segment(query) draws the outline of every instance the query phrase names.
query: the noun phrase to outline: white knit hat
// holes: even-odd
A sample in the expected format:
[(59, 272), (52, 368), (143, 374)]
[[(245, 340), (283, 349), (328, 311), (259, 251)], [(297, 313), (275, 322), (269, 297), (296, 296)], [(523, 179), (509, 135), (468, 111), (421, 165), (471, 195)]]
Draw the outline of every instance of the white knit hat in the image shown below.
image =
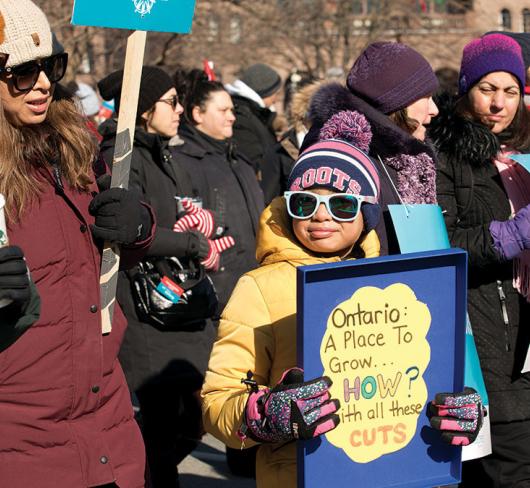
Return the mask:
[(49, 23), (45, 15), (39, 7), (29, 0), (0, 0), (0, 53), (8, 53), (9, 57), (6, 66), (14, 66), (34, 59), (46, 57), (52, 55), (52, 35)]

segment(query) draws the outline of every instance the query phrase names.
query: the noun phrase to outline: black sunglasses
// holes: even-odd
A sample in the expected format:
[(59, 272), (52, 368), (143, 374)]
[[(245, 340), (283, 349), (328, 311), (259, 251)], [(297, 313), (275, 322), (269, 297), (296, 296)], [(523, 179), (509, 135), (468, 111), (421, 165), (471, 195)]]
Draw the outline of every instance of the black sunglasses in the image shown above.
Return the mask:
[(177, 107), (179, 102), (178, 100), (178, 96), (172, 96), (172, 97), (165, 99), (160, 99), (156, 101), (158, 102), (162, 102), (171, 105), (172, 109), (175, 110), (176, 110)]
[(6, 73), (12, 82), (15, 89), (22, 92), (31, 90), (37, 82), (41, 71), (43, 71), (50, 82), (55, 83), (61, 80), (65, 74), (68, 62), (68, 53), (61, 53), (38, 60), (33, 60), (16, 66), (0, 68), (0, 73)]

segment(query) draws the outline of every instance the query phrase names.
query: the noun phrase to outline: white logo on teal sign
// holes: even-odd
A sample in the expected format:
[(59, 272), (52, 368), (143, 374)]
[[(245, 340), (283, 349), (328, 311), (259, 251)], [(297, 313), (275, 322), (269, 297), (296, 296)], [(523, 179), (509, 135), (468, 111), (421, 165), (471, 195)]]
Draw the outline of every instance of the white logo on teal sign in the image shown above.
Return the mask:
[(153, 7), (156, 2), (156, 0), (133, 0), (133, 1), (135, 8), (135, 12), (140, 14), (142, 17), (147, 14), (150, 14)]
[(0, 231), (0, 247), (7, 245), (7, 237), (6, 233), (1, 230)]

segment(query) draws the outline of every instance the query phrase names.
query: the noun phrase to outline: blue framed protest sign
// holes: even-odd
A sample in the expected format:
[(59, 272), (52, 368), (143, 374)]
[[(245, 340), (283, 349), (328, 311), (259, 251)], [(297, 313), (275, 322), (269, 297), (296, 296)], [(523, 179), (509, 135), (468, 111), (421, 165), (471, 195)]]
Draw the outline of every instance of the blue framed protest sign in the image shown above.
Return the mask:
[(77, 25), (93, 26), (148, 31), (155, 31), (179, 33), (190, 33), (195, 6), (195, 0), (74, 0), (74, 5), (72, 19), (72, 24)]
[(427, 403), (437, 392), (463, 391), (467, 278), (467, 253), (458, 249), (443, 250), (303, 267), (297, 268), (298, 365), (304, 369), (306, 379), (327, 375), (334, 381), (330, 393), (342, 403), (339, 412), (341, 422), (336, 429), (316, 439), (298, 443), (298, 488), (342, 487), (359, 486), (369, 488), (390, 487), (429, 487), (458, 483), (461, 470), (461, 448), (446, 445), (430, 426), (426, 413)]

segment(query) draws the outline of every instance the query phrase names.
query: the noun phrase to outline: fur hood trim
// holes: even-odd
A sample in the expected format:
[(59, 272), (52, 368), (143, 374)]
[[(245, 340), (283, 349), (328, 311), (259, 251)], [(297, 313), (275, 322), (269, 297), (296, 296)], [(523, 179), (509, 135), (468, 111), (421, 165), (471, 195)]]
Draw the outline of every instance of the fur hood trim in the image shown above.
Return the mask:
[[(313, 96), (309, 110), (309, 117), (312, 124), (315, 128), (310, 132), (317, 137), (323, 124), (335, 114), (342, 111), (357, 111), (365, 115), (372, 129), (373, 137), (370, 147), (370, 155), (379, 155), (383, 158), (396, 156), (400, 154), (416, 155), (426, 153), (432, 156), (433, 151), (430, 145), (416, 139), (393, 123), (388, 116), (379, 111), (360, 98), (354, 95), (345, 87), (337, 83), (331, 83), (321, 87)], [(317, 141), (304, 141), (304, 147)]]
[(496, 135), (483, 125), (456, 114), (455, 106), (458, 98), (446, 93), (437, 97), (436, 102), (439, 109), (439, 115), (433, 119), (429, 127), (429, 136), (435, 145), (438, 151), (450, 160), (478, 167), (490, 164), (500, 150), (500, 142)]

